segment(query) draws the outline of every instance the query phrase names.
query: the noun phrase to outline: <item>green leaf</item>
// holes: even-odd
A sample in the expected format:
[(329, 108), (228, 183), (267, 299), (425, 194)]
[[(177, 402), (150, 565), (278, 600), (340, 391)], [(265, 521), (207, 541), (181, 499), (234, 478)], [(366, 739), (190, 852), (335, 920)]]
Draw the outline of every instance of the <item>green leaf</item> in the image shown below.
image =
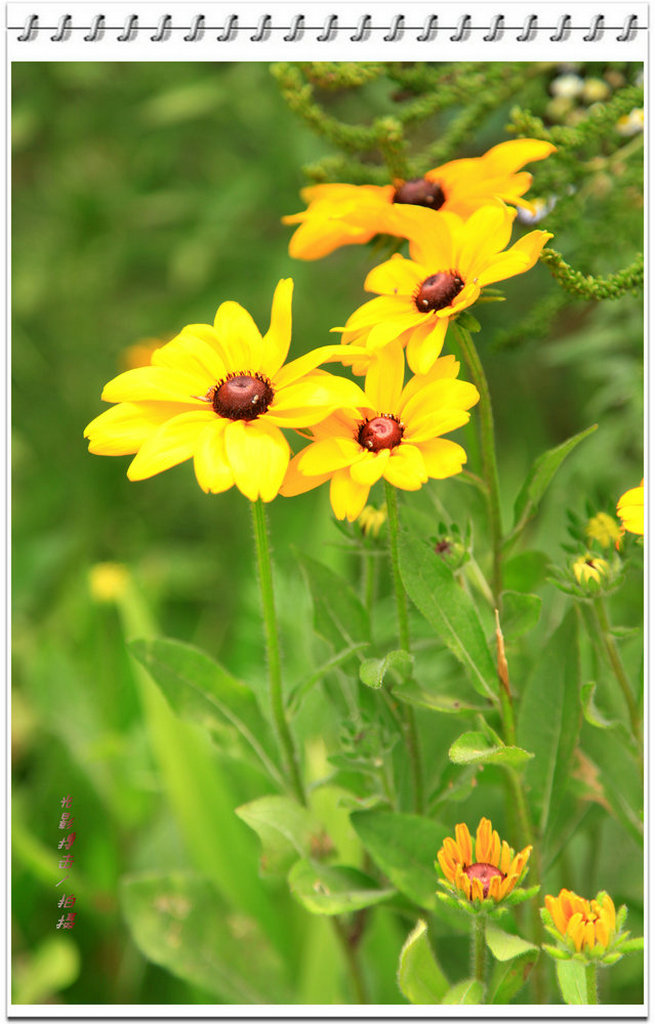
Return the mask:
[(621, 943), (619, 949), (621, 954), (628, 954), (634, 952), (641, 952), (644, 948), (644, 937), (634, 937), (636, 938), (625, 940), (627, 941)]
[(378, 689), (382, 687), (385, 675), (389, 669), (396, 669), (402, 676), (412, 664), (414, 659), (410, 653), (404, 650), (398, 649), (388, 652), (382, 659), (368, 659), (360, 665), (359, 674), (361, 682), (374, 689)]
[(517, 726), (517, 742), (534, 752), (534, 758), (526, 768), (524, 782), (529, 802), (538, 821), (538, 832), (544, 835), (549, 821), (555, 814), (565, 791), (581, 723), (579, 700), (580, 675), (576, 610), (572, 608), (537, 657), (535, 669), (529, 678), (522, 697)]
[(483, 983), (476, 979), (471, 978), (461, 981), (449, 989), (449, 990), (441, 1001), (442, 1005), (467, 1004), (479, 1004), (483, 1002), (485, 989)]
[(351, 822), (362, 843), (376, 864), (390, 880), (395, 887), (419, 906), (433, 911), (437, 904), (436, 896), (437, 878), (433, 862), (449, 830), (435, 822), (419, 816), (378, 810), (354, 812), (351, 816)]
[(472, 711), (488, 711), (488, 705), (479, 704), (475, 705), (463, 700), (458, 696), (428, 691), (419, 687), (414, 681), (392, 689), (392, 696), (408, 704), (444, 713), (455, 714)]
[(486, 942), (495, 959), (499, 961), (507, 961), (517, 957), (521, 957), (531, 952), (538, 951), (538, 947), (516, 935), (507, 932), (492, 924), (488, 924), (486, 931)]
[(361, 641), (370, 641), (370, 623), (368, 613), (354, 591), (346, 581), (326, 566), (296, 549), (296, 556), (308, 583), (314, 607), (314, 624), (316, 632), (326, 640), (337, 651)]
[(172, 708), (180, 717), (193, 720), (211, 732), (218, 718), (234, 727), (269, 775), (280, 785), (283, 781), (276, 763), (276, 748), (269, 724), (261, 712), (253, 692), (243, 683), (233, 677), (219, 664), (198, 648), (176, 640), (166, 639), (140, 639), (130, 642), (129, 648), (134, 656), (143, 664), (160, 688)]
[(296, 860), (307, 855), (311, 852), (312, 837), (319, 837), (322, 828), (312, 817), (309, 811), (287, 796), (268, 795), (236, 808), (235, 813), (258, 834), (262, 844), (261, 870), (265, 874), (285, 874)]
[(582, 441), (598, 428), (596, 424), (575, 435), (558, 446), (547, 451), (536, 459), (516, 499), (514, 511), (514, 530), (519, 531), (535, 513), (545, 492), (560, 466), (569, 453)]
[(489, 1002), (495, 1004), (507, 1004), (525, 983), (540, 953), (539, 948), (518, 936), (508, 933), (492, 924), (488, 924), (486, 932), (487, 944), (497, 963), (494, 967), (489, 989), (490, 993)]
[(13, 979), (13, 1002), (20, 1004), (33, 1004), (53, 1002), (52, 996), (69, 986), (79, 977), (81, 961), (79, 949), (72, 937), (58, 933), (47, 938), (34, 947), (30, 954), (24, 953), (14, 960)]
[(289, 1001), (292, 997), (283, 962), (265, 938), (256, 921), (241, 911), (235, 912), (218, 895), (208, 882), (190, 874), (177, 872), (139, 875), (122, 879), (120, 887), (122, 910), (136, 944), (146, 958), (192, 984), (201, 986), (227, 1002), (252, 1004)]
[(477, 610), (470, 596), (459, 586), (452, 571), (443, 560), (435, 556), (430, 544), (421, 535), (402, 527), (399, 542), (400, 569), (406, 591), (419, 610), (433, 627), (455, 656), (467, 667), (474, 687), (482, 695), (495, 699), (497, 684), (496, 666), (489, 650)]
[(504, 565), (503, 572), (504, 585), (510, 590), (522, 592), (532, 592), (544, 583), (552, 560), (542, 552), (533, 550), (522, 552), (507, 560)]
[(296, 898), (309, 912), (316, 914), (331, 915), (353, 912), (389, 899), (396, 891), (392, 888), (380, 888), (374, 879), (353, 867), (338, 865), (331, 866), (319, 865), (308, 860), (299, 860), (291, 869), (288, 876), (289, 887)]
[(585, 1005), (589, 1003), (585, 964), (579, 961), (569, 960), (556, 960), (555, 965), (558, 982), (564, 1002), (569, 1005)]
[(350, 660), (352, 655), (356, 655), (369, 646), (368, 641), (358, 643), (353, 643), (328, 659), (314, 672), (297, 684), (288, 697), (287, 704), (290, 715), (294, 715), (307, 695), (327, 674)]
[(522, 635), (534, 628), (537, 624), (540, 616), (542, 602), (541, 598), (534, 594), (505, 590), (502, 595), (502, 613), (500, 617), (500, 623), (504, 638), (507, 641)]
[(624, 724), (620, 721), (607, 719), (597, 707), (594, 698), (597, 685), (595, 681), (589, 681), (582, 684), (580, 688), (580, 698), (583, 714), (585, 719), (588, 723), (596, 728), (603, 729), (616, 729), (621, 732), (630, 745), (634, 744), (634, 740), (630, 735)]
[(483, 764), (496, 764), (512, 767), (519, 767), (532, 758), (533, 754), (519, 747), (494, 744), (481, 732), (465, 732), (451, 746), (448, 753), (449, 759), (454, 763), (460, 765)]
[(426, 922), (420, 919), (402, 947), (400, 955), (397, 979), (401, 991), (410, 1003), (417, 1005), (440, 1004), (449, 989), (449, 983), (438, 963), (429, 942)]

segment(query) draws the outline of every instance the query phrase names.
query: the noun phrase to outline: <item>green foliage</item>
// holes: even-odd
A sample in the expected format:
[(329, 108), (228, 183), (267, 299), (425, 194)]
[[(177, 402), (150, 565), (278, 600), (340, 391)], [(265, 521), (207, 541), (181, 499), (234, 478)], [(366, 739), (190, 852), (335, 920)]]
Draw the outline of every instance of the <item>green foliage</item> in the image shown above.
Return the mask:
[(515, 746), (506, 746), (502, 744), (493, 744), (483, 732), (468, 732), (461, 735), (450, 748), (448, 753), (450, 759), (453, 763), (461, 765), (482, 764), (496, 764), (511, 767), (520, 767), (534, 756), (531, 752)]
[(394, 889), (390, 888), (381, 889), (376, 885), (374, 880), (355, 868), (339, 865), (327, 866), (318, 864), (305, 860), (297, 861), (289, 873), (288, 881), (291, 891), (298, 900), (311, 914), (335, 915), (354, 912), (381, 903), (394, 894)]
[(423, 920), (419, 920), (407, 939), (401, 950), (398, 971), (398, 984), (403, 994), (412, 1004), (419, 1005), (439, 1004), (449, 989), (449, 983), (436, 959), (429, 942), (427, 923)]

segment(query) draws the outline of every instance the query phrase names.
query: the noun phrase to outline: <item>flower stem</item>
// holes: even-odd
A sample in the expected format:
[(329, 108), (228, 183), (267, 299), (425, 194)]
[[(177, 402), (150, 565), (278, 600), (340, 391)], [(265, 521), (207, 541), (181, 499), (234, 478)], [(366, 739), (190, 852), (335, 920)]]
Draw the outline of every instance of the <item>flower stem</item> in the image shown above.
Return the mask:
[(263, 502), (259, 499), (251, 503), (252, 517), (255, 539), (269, 671), (269, 696), (272, 715), (284, 761), (287, 778), (295, 795), (302, 804), (306, 803), (306, 799), (293, 740), (286, 717), (283, 698), (280, 650), (274, 599), (272, 568), (266, 516)]
[(632, 731), (640, 751), (642, 750), (641, 723), (638, 707), (611, 630), (606, 608), (602, 597), (598, 597), (593, 600), (592, 613), (593, 626), (601, 647), (605, 654), (622, 691), (629, 715)]
[(334, 929), (343, 951), (355, 996), (355, 1001), (359, 1004), (366, 1004), (368, 1001), (365, 988), (363, 975), (358, 955), (356, 936), (349, 935), (341, 919), (335, 916), (332, 920)]
[(598, 1005), (597, 965), (592, 963), (585, 966), (587, 997), (588, 995), (587, 1002), (590, 1005)]
[(472, 379), (480, 394), (479, 413), (479, 424), (483, 475), (486, 485), (493, 554), (492, 590), (497, 603), (502, 590), (502, 527), (499, 484), (495, 450), (494, 425), (490, 393), (485, 373), (469, 331), (459, 326), (455, 322), (453, 326), (465, 361)]
[[(385, 486), (388, 516), (388, 525), (389, 547), (396, 602), (399, 640), (401, 648), (409, 653), (410, 645), (409, 626), (406, 595), (400, 572), (398, 550), (399, 524), (396, 489), (385, 480)], [(414, 790), (414, 807), (417, 814), (423, 813), (424, 802), (423, 785), (423, 776), (419, 741), (413, 709), (404, 703), (403, 708), (405, 723), (405, 738), (411, 764)]]
[(473, 972), (475, 979), (485, 985), (486, 955), (486, 915), (481, 913), (476, 915), (473, 920), (472, 943)]

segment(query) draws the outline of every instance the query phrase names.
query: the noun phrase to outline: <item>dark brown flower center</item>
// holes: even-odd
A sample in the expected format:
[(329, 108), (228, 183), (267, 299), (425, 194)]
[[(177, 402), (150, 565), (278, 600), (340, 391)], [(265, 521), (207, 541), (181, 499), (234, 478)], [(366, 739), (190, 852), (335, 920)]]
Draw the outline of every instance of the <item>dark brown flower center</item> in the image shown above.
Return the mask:
[(464, 868), (465, 873), (469, 879), (477, 879), (482, 883), (484, 899), (488, 896), (490, 882), (493, 877), (505, 878), (504, 873), (497, 867), (488, 863), (480, 862), (476, 862)]
[(358, 443), (368, 451), (377, 452), (383, 449), (392, 449), (400, 444), (403, 436), (404, 428), (397, 418), (389, 414), (384, 414), (361, 423), (357, 435)]
[(423, 206), (437, 210), (444, 204), (446, 198), (442, 189), (438, 183), (422, 178), (406, 181), (397, 188), (392, 201), (397, 203)]
[(211, 393), (211, 400), (214, 411), (220, 416), (234, 420), (240, 419), (251, 420), (266, 412), (274, 396), (274, 392), (268, 379), (260, 375), (240, 374), (230, 375), (216, 386)]
[(425, 279), (414, 296), (416, 308), (421, 312), (426, 312), (439, 310), (448, 306), (464, 287), (464, 283), (458, 275), (450, 271), (443, 271), (432, 275)]

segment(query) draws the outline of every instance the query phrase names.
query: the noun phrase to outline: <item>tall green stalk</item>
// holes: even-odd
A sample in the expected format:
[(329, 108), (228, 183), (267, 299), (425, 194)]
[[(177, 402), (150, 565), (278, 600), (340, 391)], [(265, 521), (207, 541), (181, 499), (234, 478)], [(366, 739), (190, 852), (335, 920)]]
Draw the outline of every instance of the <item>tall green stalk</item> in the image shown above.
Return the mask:
[(493, 555), (492, 588), (495, 600), (498, 604), (502, 590), (502, 526), (499, 483), (495, 449), (494, 425), (491, 398), (485, 373), (470, 333), (455, 322), (453, 326), (462, 354), (472, 379), (480, 394), (479, 411), (479, 423), (483, 477), (485, 481)]
[(638, 707), (620, 655), (613, 636), (605, 604), (601, 596), (592, 601), (591, 625), (595, 634), (595, 638), (606, 657), (622, 692), (626, 704), (632, 731), (640, 751), (642, 752), (641, 721)]
[(597, 972), (597, 965), (592, 963), (585, 966), (587, 997), (587, 1003), (590, 1005), (598, 1005), (598, 997)]
[(274, 599), (272, 568), (266, 514), (263, 502), (259, 499), (251, 504), (265, 634), (269, 675), (269, 696), (271, 711), (283, 758), (286, 777), (295, 795), (302, 804), (307, 803), (293, 740), (286, 717), (283, 695), (280, 650)]
[[(385, 486), (388, 516), (388, 530), (390, 555), (396, 602), (399, 640), (401, 648), (410, 654), (410, 642), (407, 600), (400, 572), (398, 549), (399, 523), (396, 489), (385, 480)], [(403, 705), (405, 724), (405, 737), (411, 764), (414, 790), (414, 807), (417, 814), (423, 813), (424, 804), (422, 763), (418, 736), (413, 709), (407, 705)]]
[(486, 915), (481, 913), (476, 915), (473, 919), (472, 932), (472, 950), (473, 972), (475, 979), (485, 985), (486, 963)]

